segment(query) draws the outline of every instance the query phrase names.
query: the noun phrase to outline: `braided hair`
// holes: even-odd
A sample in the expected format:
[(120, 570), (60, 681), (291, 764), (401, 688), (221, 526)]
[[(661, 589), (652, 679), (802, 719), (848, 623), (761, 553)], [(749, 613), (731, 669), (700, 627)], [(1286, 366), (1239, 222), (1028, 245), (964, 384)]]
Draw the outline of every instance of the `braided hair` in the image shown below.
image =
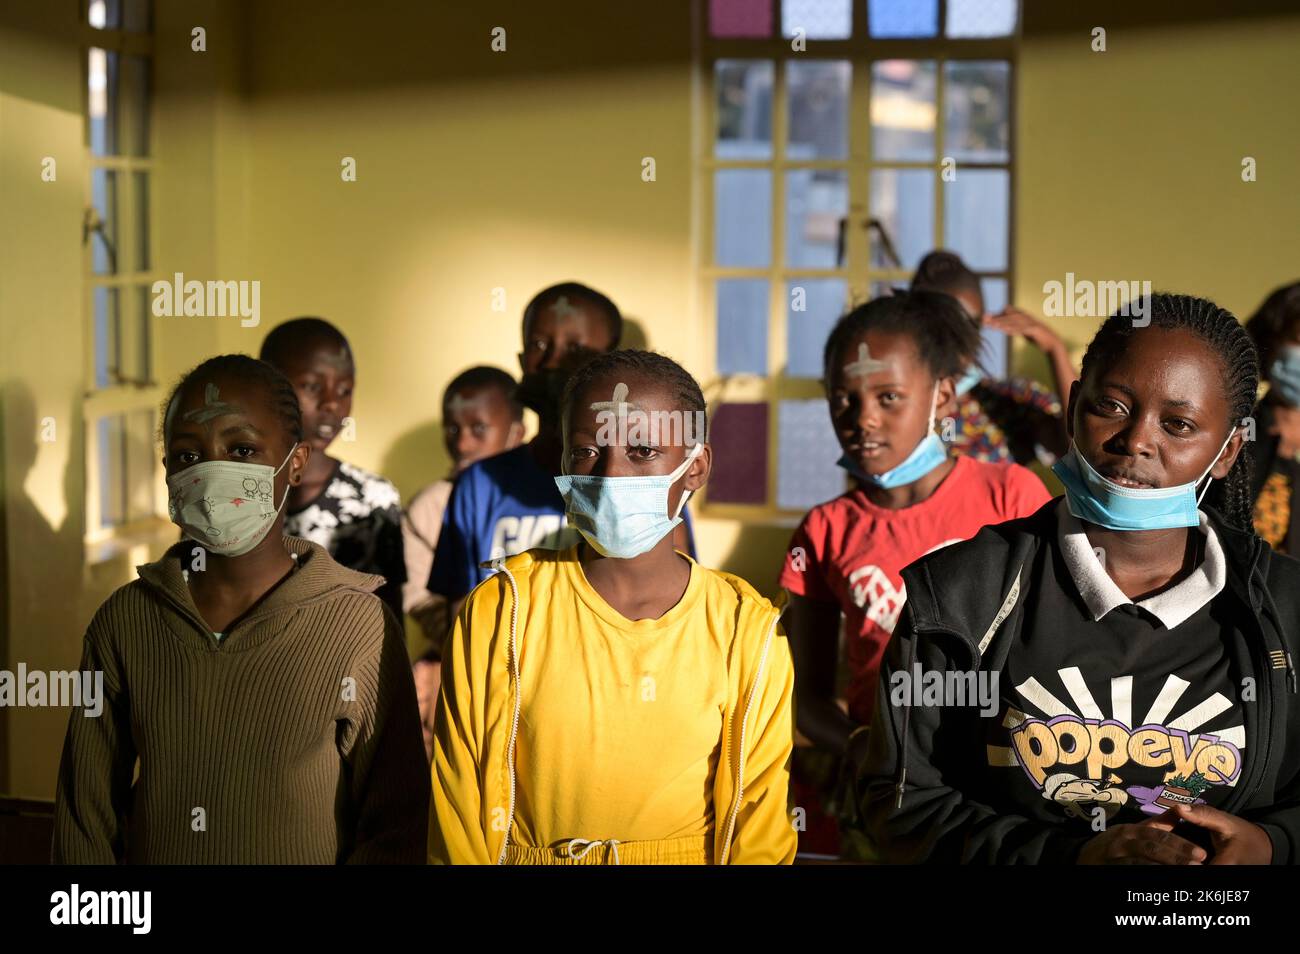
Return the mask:
[(271, 364), (244, 354), (232, 353), (209, 358), (182, 376), (162, 405), (158, 435), (159, 443), (165, 446), (168, 414), (177, 397), (192, 380), (201, 377), (230, 377), (259, 384), (265, 388), (287, 436), (295, 443), (303, 441), (303, 425), (301, 411), (295, 390), (289, 380)]
[(697, 435), (698, 439), (707, 440), (707, 406), (700, 387), (694, 377), (671, 358), (655, 352), (633, 349), (625, 349), (600, 354), (576, 370), (565, 385), (560, 403), (563, 419), (567, 420), (573, 400), (594, 381), (605, 376), (638, 376), (667, 387), (678, 406), (674, 409), (690, 413), (696, 420), (704, 421), (705, 435)]
[[(1259, 380), (1259, 364), (1256, 350), (1250, 336), (1234, 315), (1210, 301), (1192, 296), (1157, 293), (1147, 298), (1145, 311), (1139, 310), (1135, 301), (1103, 322), (1082, 359), (1081, 378), (1086, 381), (1091, 371), (1109, 364), (1125, 349), (1132, 335), (1142, 329), (1134, 326), (1133, 315), (1149, 315), (1149, 327), (1192, 332), (1205, 342), (1222, 366), (1225, 393), (1233, 426), (1240, 426), (1253, 412)], [(1252, 457), (1242, 449), (1225, 479), (1211, 483), (1205, 498), (1206, 505), (1214, 508), (1231, 527), (1253, 534)]]

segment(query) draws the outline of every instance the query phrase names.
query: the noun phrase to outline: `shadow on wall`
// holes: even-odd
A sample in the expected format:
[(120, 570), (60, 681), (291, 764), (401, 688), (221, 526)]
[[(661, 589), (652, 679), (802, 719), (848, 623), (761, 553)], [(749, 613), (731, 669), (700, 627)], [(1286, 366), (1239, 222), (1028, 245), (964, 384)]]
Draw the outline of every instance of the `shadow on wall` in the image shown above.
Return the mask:
[(720, 562), (717, 568), (736, 575), (747, 581), (764, 596), (774, 599), (780, 589), (778, 582), (789, 543), (794, 530), (789, 527), (745, 523), (741, 527), (731, 550)]
[[(33, 637), (39, 635), (53, 642), (60, 641), (59, 627), (66, 625), (66, 602), (80, 599), (81, 578), (53, 580), (40, 567), (49, 560), (57, 567), (59, 555), (81, 546), (79, 522), (74, 516), (82, 507), (74, 501), (76, 455), (68, 454), (62, 487), (66, 516), (60, 527), (54, 527), (24, 489), (28, 477), (36, 463), (43, 427), (30, 386), (20, 379), (10, 379), (0, 391), (0, 445), (7, 454), (0, 521), (0, 619), (0, 668), (15, 669), (20, 660), (33, 668), (74, 665), (77, 660), (54, 659), (46, 647), (32, 654)], [(0, 782), (0, 796), (11, 791), (12, 782), (9, 754), (15, 752), (16, 728), (9, 707), (0, 707)], [(73, 440), (71, 422), (56, 421), (51, 436), (57, 440)], [(23, 645), (22, 659), (15, 658)]]

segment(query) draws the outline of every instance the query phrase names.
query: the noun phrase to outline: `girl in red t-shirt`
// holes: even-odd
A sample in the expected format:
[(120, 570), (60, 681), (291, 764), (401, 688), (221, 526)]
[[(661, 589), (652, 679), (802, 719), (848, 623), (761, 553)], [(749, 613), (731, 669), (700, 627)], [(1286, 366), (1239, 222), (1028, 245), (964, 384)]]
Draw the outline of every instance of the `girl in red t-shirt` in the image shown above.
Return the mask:
[[(853, 489), (809, 512), (793, 537), (779, 582), (792, 596), (785, 618), (795, 663), (797, 728), (815, 746), (838, 757), (851, 757), (866, 741), (864, 727), (873, 711), (880, 660), (906, 597), (900, 574), (903, 567), (932, 550), (973, 536), (982, 526), (1028, 515), (1051, 499), (1041, 482), (1029, 470), (1012, 463), (992, 464), (950, 453), (935, 425), (954, 409), (955, 380), (977, 357), (980, 335), (954, 299), (940, 293), (919, 291), (873, 300), (842, 317), (829, 336), (824, 353), (824, 378), (832, 422), (844, 453), (839, 463), (853, 476)], [(836, 676), (841, 615), (844, 619), (848, 676), (847, 713), (837, 699)]]

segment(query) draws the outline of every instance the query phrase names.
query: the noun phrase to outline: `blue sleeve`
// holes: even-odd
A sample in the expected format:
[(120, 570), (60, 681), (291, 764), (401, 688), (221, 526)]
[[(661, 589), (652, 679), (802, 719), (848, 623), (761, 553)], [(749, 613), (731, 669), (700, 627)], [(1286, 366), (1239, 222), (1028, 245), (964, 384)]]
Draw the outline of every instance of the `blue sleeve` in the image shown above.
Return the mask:
[(475, 513), (475, 499), (473, 474), (466, 472), (456, 482), (446, 507), (427, 586), (428, 590), (453, 602), (463, 597), (472, 589), (477, 577), (477, 529), (474, 523)]

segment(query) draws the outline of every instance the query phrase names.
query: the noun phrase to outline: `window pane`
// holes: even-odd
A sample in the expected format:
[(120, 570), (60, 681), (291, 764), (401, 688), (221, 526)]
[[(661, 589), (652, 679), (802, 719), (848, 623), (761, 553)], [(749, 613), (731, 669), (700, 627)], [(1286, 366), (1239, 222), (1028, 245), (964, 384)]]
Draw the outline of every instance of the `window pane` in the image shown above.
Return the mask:
[(769, 267), (771, 255), (771, 173), (766, 170), (734, 169), (716, 171), (715, 176), (715, 264), (722, 266), (751, 267)]
[(98, 442), (99, 480), (101, 527), (111, 527), (125, 522), (126, 509), (124, 495), (126, 466), (124, 417), (120, 414), (99, 419), (97, 428)]
[(158, 455), (155, 443), (154, 411), (148, 408), (134, 411), (125, 416), (125, 460), (126, 464), (124, 494), (126, 501), (126, 519), (131, 521), (144, 519), (154, 514), (156, 494), (155, 481), (155, 461)]
[(933, 161), (935, 149), (936, 91), (936, 71), (934, 61), (889, 60), (874, 62), (872, 70), (870, 113), (871, 117), (873, 155), (877, 160)]
[[(892, 169), (878, 169), (871, 172), (870, 219), (880, 227), (871, 229), (871, 265), (877, 268), (912, 268), (925, 253), (934, 247), (934, 173), (927, 169), (902, 170)], [(974, 173), (965, 172), (958, 175), (970, 175)]]
[(945, 154), (960, 161), (1005, 162), (1009, 161), (1009, 64), (1004, 61), (947, 61), (945, 65)]
[(88, 109), (89, 137), (92, 154), (98, 156), (116, 154), (118, 148), (117, 119), (118, 53), (95, 48), (89, 48), (88, 53)]
[(149, 196), (149, 173), (136, 171), (133, 175), (135, 215), (134, 225), (137, 242), (135, 269), (142, 272), (150, 270)]
[(788, 282), (786, 290), (786, 308), (787, 376), (795, 378), (819, 379), (823, 376), (822, 357), (824, 346), (832, 328), (845, 309), (847, 286), (843, 279), (801, 279)]
[(852, 21), (851, 0), (783, 0), (782, 7), (783, 36), (794, 37), (796, 28), (802, 28), (807, 39), (845, 39), (851, 35)]
[(93, 168), (92, 172), (91, 197), (95, 218), (91, 223), (92, 266), (94, 274), (112, 274), (117, 272), (117, 172), (102, 168)]
[(716, 293), (717, 369), (720, 374), (767, 374), (768, 300), (768, 282), (764, 280), (738, 279), (718, 280)]
[(786, 149), (787, 157), (793, 159), (842, 159), (848, 156), (848, 104), (851, 70), (849, 61), (790, 61), (787, 66), (789, 137)]
[(801, 169), (788, 172), (786, 176), (786, 263), (788, 267), (809, 268), (837, 268), (842, 258), (842, 231), (848, 215), (848, 181), (846, 171)]
[(120, 0), (90, 0), (87, 10), (88, 14), (88, 22), (90, 26), (99, 29), (119, 29), (121, 22), (121, 7)]
[(845, 472), (835, 465), (842, 452), (830, 421), (826, 400), (785, 400), (780, 402), (778, 414), (778, 446), (777, 503), (780, 508), (802, 511), (844, 493), (846, 486)]
[(152, 371), (150, 355), (151, 321), (152, 316), (151, 307), (152, 298), (149, 285), (139, 285), (135, 291), (134, 327), (132, 338), (133, 348), (124, 373), (135, 381), (144, 383), (152, 381)]
[(720, 60), (715, 63), (715, 80), (717, 121), (715, 155), (723, 159), (757, 159), (770, 158), (772, 153), (773, 62), (769, 60)]
[(709, 13), (710, 34), (715, 37), (728, 37), (763, 38), (772, 36), (773, 14), (773, 0), (710, 0)]
[(1005, 170), (967, 170), (958, 170), (955, 180), (944, 183), (944, 246), (957, 253), (971, 269), (978, 271), (1001, 271), (1006, 269), (1008, 253), (1009, 175)]
[(120, 318), (118, 308), (118, 289), (99, 286), (93, 290), (95, 357), (95, 384), (97, 388), (104, 388), (118, 383), (120, 359)]
[(707, 498), (710, 503), (765, 504), (767, 500), (768, 450), (768, 427), (769, 411), (767, 402), (722, 404), (714, 414), (710, 429), (710, 441), (713, 451), (713, 465), (707, 489)]
[(948, 0), (946, 23), (946, 36), (956, 38), (994, 37), (1011, 35), (1015, 30), (1018, 4), (1016, 0)]
[(149, 155), (149, 61), (143, 57), (123, 56), (121, 62), (121, 71), (116, 105), (120, 112), (118, 119), (120, 136), (120, 150), (125, 154), (144, 156)]
[(938, 0), (868, 0), (868, 25), (872, 38), (915, 38), (936, 36), (938, 27)]
[(870, 283), (869, 288), (869, 300), (874, 300), (879, 297), (885, 297), (893, 294), (897, 291), (906, 291), (909, 282), (900, 280), (898, 281), (875, 281)]
[(123, 25), (124, 29), (131, 32), (148, 32), (151, 27), (151, 5), (150, 0), (125, 0), (124, 6)]
[[(1008, 367), (1008, 343), (1006, 333), (987, 327), (982, 329), (982, 348), (980, 356), (981, 366), (991, 375), (998, 378), (1006, 377)], [(995, 314), (1005, 308), (1007, 303), (1007, 280), (999, 278), (981, 278), (981, 287), (986, 313)]]

